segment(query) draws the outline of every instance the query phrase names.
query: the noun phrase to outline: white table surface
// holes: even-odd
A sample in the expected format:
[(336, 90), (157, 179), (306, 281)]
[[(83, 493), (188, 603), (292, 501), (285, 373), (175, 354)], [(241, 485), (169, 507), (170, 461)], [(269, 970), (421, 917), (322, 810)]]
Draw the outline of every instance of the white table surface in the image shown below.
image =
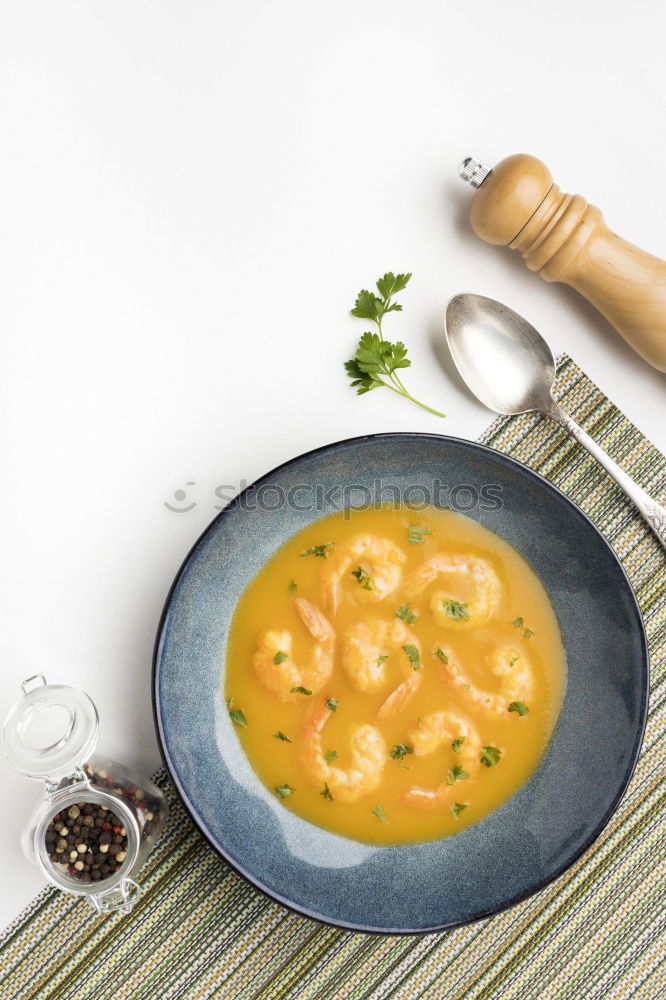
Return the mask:
[[(547, 161), (562, 189), (581, 192), (602, 208), (611, 227), (655, 254), (666, 254), (664, 10), (654, 3), (560, 2), (555, 12), (533, 2), (455, 4), (434, 0), (381, 0), (208, 2), (25, 0), (0, 10), (0, 240), (3, 442), (0, 714), (4, 716), (23, 678), (36, 672), (85, 688), (100, 707), (103, 747), (118, 758), (151, 772), (159, 763), (150, 703), (151, 653), (157, 622), (171, 580), (189, 547), (216, 512), (215, 488), (251, 480), (292, 455), (336, 439), (383, 430), (437, 431), (475, 439), (493, 417), (465, 391), (441, 345), (443, 308), (451, 294), (470, 289), (502, 299), (531, 319), (558, 353), (566, 350), (652, 440), (666, 448), (665, 378), (642, 362), (573, 291), (540, 281), (509, 253), (476, 240), (465, 221), (471, 191), (457, 179), (456, 165), (471, 152), (491, 163), (515, 151), (532, 152)], [(364, 326), (347, 314), (357, 291), (388, 269), (414, 271), (402, 315), (388, 317), (386, 333), (406, 340), (414, 365), (405, 378), (413, 392), (449, 413), (441, 421), (386, 391), (356, 398), (341, 370)], [(2, 802), (0, 925), (9, 921), (42, 886), (41, 877), (20, 852), (18, 834), (41, 787), (0, 768)], [(166, 509), (178, 489), (187, 489), (184, 514)]]

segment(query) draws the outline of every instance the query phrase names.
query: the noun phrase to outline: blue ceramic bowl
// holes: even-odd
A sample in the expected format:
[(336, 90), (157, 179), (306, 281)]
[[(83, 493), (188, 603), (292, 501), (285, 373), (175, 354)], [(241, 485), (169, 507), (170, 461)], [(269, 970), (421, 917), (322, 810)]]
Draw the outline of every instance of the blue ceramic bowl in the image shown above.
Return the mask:
[[(431, 931), (455, 926), (501, 910), (546, 886), (584, 853), (609, 820), (628, 783), (640, 748), (647, 708), (648, 656), (641, 618), (632, 589), (615, 554), (588, 518), (555, 487), (517, 462), (481, 445), (439, 435), (387, 434), (344, 441), (310, 452), (277, 468), (240, 495), (213, 521), (189, 554), (172, 587), (159, 629), (154, 662), (154, 706), (161, 748), (171, 778), (195, 824), (217, 852), (256, 887), (298, 912), (348, 929), (393, 933)], [(220, 695), (229, 624), (239, 595), (264, 562), (295, 532), (334, 509), (365, 503), (382, 487), (386, 499), (392, 486), (409, 502), (429, 498), (456, 507), (507, 539), (529, 561), (546, 586), (559, 619), (568, 660), (568, 683), (562, 710), (551, 743), (536, 773), (510, 800), (480, 822), (447, 839), (403, 847), (371, 847), (325, 831), (284, 809), (259, 781), (245, 757)]]

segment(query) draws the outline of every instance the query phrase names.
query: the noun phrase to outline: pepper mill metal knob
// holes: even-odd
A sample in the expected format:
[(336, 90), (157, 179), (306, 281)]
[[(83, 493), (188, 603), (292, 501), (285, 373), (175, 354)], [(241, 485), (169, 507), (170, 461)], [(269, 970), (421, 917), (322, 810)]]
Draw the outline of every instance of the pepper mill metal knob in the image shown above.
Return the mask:
[(517, 154), (504, 159), (492, 169), (473, 157), (467, 158), (459, 168), (459, 175), (477, 189), (470, 205), (470, 222), (475, 233), (487, 242), (517, 250), (530, 270), (536, 271), (547, 281), (563, 282), (574, 288), (597, 308), (642, 358), (661, 371), (666, 371), (666, 262), (632, 245), (608, 230), (600, 211), (580, 196), (563, 193), (554, 182), (549, 170), (540, 160), (525, 154)]

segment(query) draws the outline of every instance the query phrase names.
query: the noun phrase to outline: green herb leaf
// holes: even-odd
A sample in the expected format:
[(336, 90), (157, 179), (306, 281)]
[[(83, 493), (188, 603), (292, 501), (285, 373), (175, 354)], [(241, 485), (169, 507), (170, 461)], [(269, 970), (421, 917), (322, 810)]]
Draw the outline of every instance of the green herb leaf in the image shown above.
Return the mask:
[(372, 812), (373, 816), (374, 815), (384, 823), (388, 825), (388, 821), (383, 808), (380, 802)]
[(445, 654), (441, 648), (438, 648), (433, 651), (433, 655), (437, 656), (444, 664), (448, 664), (449, 660), (448, 656)]
[(518, 628), (522, 627), (524, 623), (524, 619), (521, 617), (517, 617), (512, 623), (514, 627), (518, 627)]
[(414, 624), (418, 618), (411, 609), (409, 604), (405, 604), (395, 612), (395, 616), (409, 624)]
[(529, 710), (527, 706), (523, 702), (519, 701), (515, 701), (509, 704), (508, 711), (511, 712), (517, 712), (521, 717), (527, 714)]
[(496, 747), (491, 745), (483, 747), (480, 759), (481, 763), (488, 768), (497, 766), (498, 763), (501, 757), (501, 751)]
[(277, 739), (289, 743), (293, 742), (281, 731), (276, 731), (278, 732), (272, 733), (273, 737)]
[(465, 736), (453, 740), (452, 744), (452, 748), (455, 753), (459, 754), (465, 741)]
[(457, 765), (448, 771), (446, 779), (446, 783), (449, 785), (453, 785), (457, 781), (462, 781), (469, 778), (470, 774), (463, 769), (460, 765)]
[(351, 311), (354, 317), (376, 321), (381, 313), (378, 312), (381, 308), (382, 300), (375, 294), (363, 288), (358, 294), (356, 298), (354, 307)]
[(329, 789), (327, 784), (325, 784), (323, 789), (320, 793), (327, 801), (332, 802), (334, 801), (333, 797)]
[(312, 691), (302, 686), (296, 686), (290, 689), (290, 693), (299, 693), (308, 696), (312, 696)]
[(278, 651), (275, 655), (273, 660), (274, 664), (279, 665), (287, 659), (287, 653), (283, 651)]
[(388, 655), (386, 654), (382, 654), (384, 655), (380, 655), (377, 659), (377, 665), (380, 666), (388, 659)]
[(337, 759), (338, 755), (336, 750), (329, 750), (325, 752), (325, 758), (329, 766), (333, 761)]
[(423, 544), (426, 538), (424, 537), (432, 534), (431, 530), (429, 529), (414, 525), (410, 525), (408, 528), (408, 543), (411, 545)]
[(419, 730), (422, 729), (423, 724), (423, 720), (420, 718), (418, 718), (417, 721), (417, 727)]
[(338, 706), (338, 701), (331, 697), (326, 700), (325, 704), (327, 708), (331, 711), (336, 711)]
[(351, 575), (356, 578), (361, 586), (368, 591), (374, 591), (376, 588), (374, 578), (361, 567), (359, 566), (358, 570), (352, 571)]
[(345, 370), (352, 381), (350, 385), (356, 389), (357, 394), (363, 394), (373, 389), (385, 386), (385, 383), (379, 379), (374, 379), (363, 371), (360, 367), (356, 359), (352, 359), (344, 363)]
[(454, 819), (457, 819), (460, 812), (467, 808), (467, 803), (454, 803), (451, 807), (451, 812)]
[(419, 651), (415, 645), (406, 645), (401, 647), (408, 657), (413, 670), (417, 670), (421, 669), (421, 664)]
[(291, 579), (288, 584), (288, 590), (293, 593), (297, 588), (297, 584), (295, 580)]
[(330, 552), (333, 547), (333, 543), (322, 543), (324, 544), (312, 546), (299, 554), (301, 558), (312, 555), (316, 557), (320, 557), (327, 558)]
[(395, 295), (406, 287), (412, 276), (412, 273), (394, 275), (392, 272), (387, 272), (382, 278), (378, 279), (376, 285), (383, 299), (388, 299)]
[(351, 315), (370, 321), (375, 324), (376, 332), (366, 332), (361, 336), (354, 357), (345, 363), (345, 369), (357, 394), (363, 394), (380, 387), (385, 387), (410, 400), (435, 415), (443, 417), (442, 413), (419, 401), (407, 391), (397, 371), (410, 366), (405, 345), (401, 342), (393, 343), (385, 340), (382, 329), (382, 319), (388, 313), (402, 310), (402, 305), (394, 301), (393, 297), (405, 288), (412, 274), (395, 274), (388, 272), (375, 283), (379, 294), (363, 288), (357, 295)]
[(529, 639), (535, 634), (531, 629), (527, 628), (523, 634), (526, 639)]
[(275, 787), (275, 791), (278, 796), (283, 799), (289, 797), (296, 790), (287, 784), (283, 784), (283, 785)]
[(442, 603), (447, 616), (457, 621), (467, 620), (469, 617), (468, 605), (451, 599), (444, 599)]
[(235, 708), (234, 705), (233, 698), (229, 697), (227, 700), (228, 713), (232, 721), (236, 724), (243, 727), (247, 727), (247, 721), (243, 711), (239, 708)]
[(509, 664), (509, 666), (512, 667), (514, 666), (518, 659), (518, 656), (514, 656), (510, 659)]
[(394, 745), (390, 751), (390, 757), (395, 761), (402, 760), (407, 755), (413, 753), (413, 747), (403, 744), (399, 745)]

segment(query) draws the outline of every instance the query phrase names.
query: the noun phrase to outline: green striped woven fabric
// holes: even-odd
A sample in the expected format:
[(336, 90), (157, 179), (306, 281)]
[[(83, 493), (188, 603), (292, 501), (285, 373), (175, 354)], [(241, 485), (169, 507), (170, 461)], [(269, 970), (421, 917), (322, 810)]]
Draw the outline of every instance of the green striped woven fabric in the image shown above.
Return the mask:
[[(635, 589), (645, 621), (652, 660), (652, 692), (648, 725), (639, 764), (623, 803), (593, 847), (565, 874), (539, 894), (504, 913), (452, 932), (415, 937), (366, 936), (323, 926), (294, 914), (263, 897), (231, 871), (200, 838), (179, 806), (164, 772), (157, 779), (170, 797), (172, 810), (167, 829), (141, 875), (143, 895), (131, 916), (96, 917), (87, 904), (46, 888), (7, 930), (0, 943), (0, 997), (15, 1000), (189, 998), (298, 998), (302, 1000), (406, 998), (525, 999), (655, 998), (666, 995), (665, 886), (666, 839), (659, 827), (664, 815), (663, 763), (664, 667), (666, 648), (666, 566), (663, 551), (627, 500), (573, 439), (538, 414), (495, 421), (482, 440), (539, 471), (573, 498), (602, 529), (622, 561)], [(571, 414), (655, 497), (666, 488), (666, 460), (566, 356), (558, 364), (557, 395)]]

